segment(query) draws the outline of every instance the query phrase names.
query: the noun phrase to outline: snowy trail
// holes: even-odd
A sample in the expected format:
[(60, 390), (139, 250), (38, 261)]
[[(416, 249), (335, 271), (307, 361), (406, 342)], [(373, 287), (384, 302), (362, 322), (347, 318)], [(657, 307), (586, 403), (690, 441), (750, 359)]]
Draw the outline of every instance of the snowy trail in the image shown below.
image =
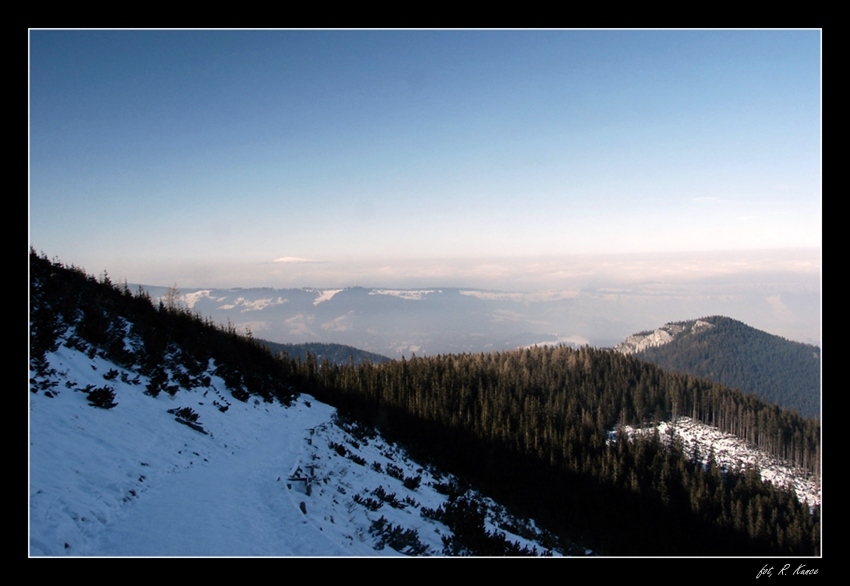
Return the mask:
[[(314, 430), (331, 424), (336, 410), (304, 394), (287, 406), (254, 397), (247, 401), (235, 400), (211, 365), (207, 386), (154, 396), (144, 393), (146, 380), (129, 371), (111, 373), (114, 363), (63, 345), (49, 356), (55, 380), (49, 391), (30, 392), (29, 483), (29, 551), (31, 556), (335, 556), (400, 555), (389, 547), (376, 551), (368, 534), (371, 520), (362, 512), (358, 515), (334, 475), (345, 476), (347, 465), (366, 470), (331, 450), (326, 438), (319, 447), (312, 445)], [(286, 481), (297, 470), (314, 470), (313, 462), (331, 463), (334, 458), (343, 462), (322, 476), (323, 487), (310, 497)], [(103, 386), (106, 380), (114, 391), (116, 405), (108, 409), (93, 407), (83, 389)], [(353, 496), (389, 480), (383, 473), (361, 479), (363, 484), (349, 485)], [(175, 413), (186, 410), (194, 416), (195, 428), (180, 423)]]
[[(448, 501), (443, 486), (447, 477), (407, 458), (405, 451), (343, 417), (337, 419), (335, 409), (304, 394), (286, 406), (252, 397), (244, 402), (235, 398), (210, 364), (207, 385), (153, 396), (144, 392), (146, 381), (133, 371), (120, 372), (107, 360), (64, 346), (49, 355), (54, 384), (30, 393), (29, 482), (29, 550), (31, 556), (355, 556), (446, 555), (444, 540), (452, 531), (432, 514)], [(506, 538), (526, 548), (548, 551), (533, 521), (508, 518), (504, 509), (481, 498), (489, 515), (486, 521), (488, 531), (522, 528)], [(718, 463), (728, 456), (749, 462), (745, 447), (681, 418), (675, 427), (685, 444), (713, 445)], [(93, 407), (85, 390), (103, 385), (105, 380), (114, 388), (115, 405), (108, 409)], [(299, 482), (288, 482), (298, 468)]]
[[(347, 553), (327, 539), (302, 539), (308, 523), (285, 486), (286, 476), (297, 462), (306, 432), (305, 423), (318, 424), (326, 419), (318, 408), (312, 421), (298, 420), (298, 426), (287, 425), (285, 421), (268, 418), (255, 443), (244, 446), (232, 455), (171, 475), (106, 527), (100, 543), (93, 544), (91, 554), (111, 556), (263, 556), (286, 555), (343, 555)], [(295, 524), (306, 526), (293, 532)]]
[[(327, 420), (326, 410), (298, 407), (299, 417), (265, 418), (262, 429), (255, 430), (256, 441), (212, 462), (203, 462), (179, 473), (170, 474), (105, 527), (99, 540), (93, 542), (87, 554), (114, 556), (216, 556), (345, 555), (349, 553), (320, 534), (315, 539), (304, 539), (304, 531), (310, 531), (309, 524), (299, 508), (295, 493), (290, 493), (285, 484), (286, 476), (297, 463), (307, 428)], [(297, 531), (292, 531), (295, 524), (306, 526)]]

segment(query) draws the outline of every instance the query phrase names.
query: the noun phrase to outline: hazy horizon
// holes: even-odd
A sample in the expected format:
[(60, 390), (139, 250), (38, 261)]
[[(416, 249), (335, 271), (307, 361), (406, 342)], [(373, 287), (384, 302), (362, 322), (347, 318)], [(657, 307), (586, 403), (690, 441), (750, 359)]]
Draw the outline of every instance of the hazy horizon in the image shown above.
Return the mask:
[(788, 338), (820, 344), (821, 248), (821, 34), (819, 30), (298, 31), (161, 31), (29, 30), (29, 242), (36, 250), (97, 275), (105, 270), (116, 281), (187, 287), (459, 287), (521, 292), (606, 290), (616, 311), (643, 311), (648, 320), (665, 313), (705, 310), (697, 315), (672, 315), (657, 324), (737, 309), (731, 317)]

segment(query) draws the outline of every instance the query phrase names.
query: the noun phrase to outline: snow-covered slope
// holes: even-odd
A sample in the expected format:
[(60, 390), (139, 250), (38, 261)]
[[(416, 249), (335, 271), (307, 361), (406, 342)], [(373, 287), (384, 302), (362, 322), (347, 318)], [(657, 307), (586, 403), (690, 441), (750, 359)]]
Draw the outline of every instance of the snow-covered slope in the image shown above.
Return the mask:
[[(246, 403), (231, 398), (221, 379), (211, 374), (208, 387), (151, 397), (143, 393), (146, 379), (95, 356), (62, 345), (49, 356), (48, 380), (57, 383), (52, 389), (30, 394), (30, 555), (39, 556), (321, 556), (442, 555), (452, 532), (434, 513), (447, 504), (451, 478), (410, 460), (398, 446), (391, 445), (369, 430), (338, 417), (334, 409), (303, 394), (289, 407), (252, 398)], [(658, 429), (662, 437), (681, 436), (687, 451), (695, 449), (706, 459), (711, 451), (721, 467), (758, 464), (764, 478), (783, 485), (793, 485), (798, 495), (812, 505), (820, 505), (820, 488), (814, 481), (746, 447), (742, 440), (681, 417), (674, 426), (662, 423)], [(561, 554), (532, 522), (512, 518), (497, 503), (481, 498), (487, 510), (485, 527), (528, 549)], [(106, 409), (92, 406), (83, 390), (88, 386), (113, 388), (116, 406)], [(175, 412), (188, 408), (199, 417), (179, 420)]]
[[(245, 402), (235, 401), (210, 366), (207, 386), (153, 397), (143, 393), (147, 380), (98, 357), (62, 345), (48, 356), (47, 377), (38, 377), (30, 392), (29, 495), (30, 554), (34, 556), (294, 556), (441, 555), (451, 531), (434, 512), (449, 501), (444, 488), (451, 480), (407, 459), (403, 451), (352, 423), (338, 424), (334, 409), (302, 394), (290, 407), (253, 398)], [(533, 523), (508, 518), (494, 502), (481, 498), (487, 509), (486, 528), (530, 550), (547, 551)], [(112, 388), (116, 405), (111, 408), (94, 407), (84, 389)]]
[[(634, 428), (628, 425), (624, 429), (631, 437), (635, 434), (650, 434), (657, 430), (661, 439), (669, 443), (675, 438), (681, 439), (684, 452), (693, 455), (706, 465), (711, 457), (722, 470), (743, 470), (749, 467), (757, 468), (762, 479), (778, 487), (793, 488), (800, 500), (805, 501), (810, 507), (821, 506), (821, 486), (817, 479), (808, 475), (801, 469), (792, 467), (789, 463), (750, 447), (741, 438), (704, 424), (687, 417), (679, 417), (673, 422), (660, 422), (656, 428)], [(614, 431), (612, 438), (617, 437)]]

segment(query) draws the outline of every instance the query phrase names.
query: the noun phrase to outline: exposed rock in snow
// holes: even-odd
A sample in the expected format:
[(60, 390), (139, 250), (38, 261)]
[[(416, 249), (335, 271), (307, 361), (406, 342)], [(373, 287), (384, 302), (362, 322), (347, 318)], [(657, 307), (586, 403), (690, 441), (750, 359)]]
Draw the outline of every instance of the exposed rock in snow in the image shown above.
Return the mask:
[(683, 333), (697, 333), (701, 331), (715, 327), (713, 324), (702, 320), (696, 320), (691, 322), (686, 322), (668, 323), (654, 331), (637, 333), (626, 338), (624, 342), (615, 346), (615, 350), (625, 354), (629, 354), (642, 351), (647, 348), (661, 346), (670, 342)]

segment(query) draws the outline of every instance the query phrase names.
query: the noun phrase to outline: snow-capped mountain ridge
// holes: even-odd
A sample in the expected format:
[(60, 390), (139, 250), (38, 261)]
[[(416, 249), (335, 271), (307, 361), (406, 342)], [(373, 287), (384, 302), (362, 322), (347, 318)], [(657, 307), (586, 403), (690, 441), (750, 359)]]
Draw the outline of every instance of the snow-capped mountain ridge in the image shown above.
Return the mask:
[[(394, 357), (440, 353), (508, 350), (534, 343), (552, 343), (558, 339), (551, 324), (563, 325), (563, 313), (569, 310), (566, 305), (558, 305), (572, 296), (554, 292), (543, 295), (507, 294), (452, 288), (432, 288), (410, 289), (361, 287), (280, 289), (267, 288), (193, 289), (175, 290), (171, 287), (143, 286), (154, 301), (186, 308), (219, 324), (231, 324), (240, 332), (250, 330), (254, 336), (279, 343), (296, 343), (314, 342), (343, 344)], [(570, 332), (560, 337), (571, 337)]]

